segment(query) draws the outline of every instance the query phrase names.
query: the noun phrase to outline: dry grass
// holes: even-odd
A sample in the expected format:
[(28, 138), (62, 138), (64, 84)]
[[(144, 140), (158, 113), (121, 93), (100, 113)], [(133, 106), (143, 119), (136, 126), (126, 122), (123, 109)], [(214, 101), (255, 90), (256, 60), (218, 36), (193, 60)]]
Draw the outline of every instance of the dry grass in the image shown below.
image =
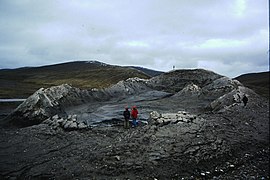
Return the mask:
[(241, 83), (247, 87), (248, 87), (253, 90), (258, 94), (269, 99), (269, 72), (262, 72), (260, 73), (255, 73), (245, 74), (235, 78), (236, 79), (241, 82)]
[(0, 70), (0, 98), (26, 98), (37, 90), (42, 87), (46, 88), (51, 86), (63, 84), (67, 83), (79, 88), (84, 89), (101, 88), (105, 88), (122, 80), (132, 77), (149, 78), (149, 76), (135, 69), (131, 68), (116, 66), (105, 65), (87, 63), (83, 62), (74, 62), (70, 63), (67, 63), (49, 66), (38, 67), (34, 68), (23, 68), (11, 70)]

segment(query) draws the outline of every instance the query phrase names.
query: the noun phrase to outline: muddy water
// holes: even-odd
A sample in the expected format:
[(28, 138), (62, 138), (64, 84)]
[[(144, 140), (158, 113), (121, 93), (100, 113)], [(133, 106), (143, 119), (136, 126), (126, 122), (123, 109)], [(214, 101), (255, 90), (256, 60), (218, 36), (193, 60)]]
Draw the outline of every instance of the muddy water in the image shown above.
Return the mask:
[[(86, 124), (90, 126), (102, 123), (110, 124), (110, 122), (114, 123), (118, 121), (123, 121), (123, 112), (125, 109), (125, 107), (129, 107), (129, 111), (134, 106), (136, 106), (139, 112), (137, 120), (142, 123), (146, 123), (149, 118), (149, 113), (155, 110), (161, 106), (159, 101), (167, 97), (168, 97), (169, 93), (162, 92), (158, 91), (152, 91), (147, 93), (131, 96), (123, 100), (115, 99), (111, 101), (103, 102), (90, 103), (82, 105), (75, 107), (65, 109), (67, 115), (77, 115), (77, 121), (81, 122), (85, 122)], [(161, 109), (163, 110), (167, 108), (166, 107)]]
[(3, 119), (5, 117), (19, 106), (25, 99), (0, 99), (0, 119)]
[(22, 102), (26, 100), (27, 99), (0, 99), (1, 104), (3, 102)]

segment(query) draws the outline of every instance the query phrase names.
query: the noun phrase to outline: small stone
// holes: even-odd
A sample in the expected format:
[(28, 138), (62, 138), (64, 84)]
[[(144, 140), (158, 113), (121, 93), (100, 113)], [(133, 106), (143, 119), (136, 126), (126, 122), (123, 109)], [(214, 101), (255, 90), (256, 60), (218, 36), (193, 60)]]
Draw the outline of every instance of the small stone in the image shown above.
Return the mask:
[(189, 123), (189, 119), (185, 118), (183, 118), (182, 121), (187, 123), (188, 121)]
[(120, 161), (120, 156), (117, 155), (117, 156), (114, 157), (119, 161)]
[(70, 121), (65, 121), (67, 122), (63, 124), (63, 128), (66, 129), (68, 129), (71, 123)]
[(76, 129), (78, 127), (76, 122), (72, 122), (70, 125), (71, 130), (72, 129)]
[(59, 118), (58, 114), (55, 115), (51, 118), (54, 120), (60, 119)]
[(59, 118), (56, 122), (60, 124), (63, 124), (64, 120), (62, 117), (60, 120)]
[(48, 124), (48, 125), (52, 124), (52, 120), (50, 120), (50, 118), (47, 119), (43, 121), (44, 124)]
[(79, 123), (78, 126), (79, 129), (82, 129), (87, 128), (87, 125), (83, 123)]
[(156, 111), (152, 111), (150, 114), (150, 118), (156, 120), (160, 117), (160, 114)]

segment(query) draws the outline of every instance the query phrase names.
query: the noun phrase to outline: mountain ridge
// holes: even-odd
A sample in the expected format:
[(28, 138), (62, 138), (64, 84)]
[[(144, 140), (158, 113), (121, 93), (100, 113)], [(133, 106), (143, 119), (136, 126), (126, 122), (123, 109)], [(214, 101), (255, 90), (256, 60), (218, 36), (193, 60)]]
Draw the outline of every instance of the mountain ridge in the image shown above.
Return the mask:
[(165, 72), (154, 70), (151, 69), (138, 66), (126, 66), (129, 67), (134, 68), (143, 72), (152, 77), (157, 76)]
[(84, 89), (101, 88), (105, 88), (117, 83), (121, 80), (124, 80), (133, 77), (145, 78), (147, 79), (151, 77), (143, 72), (133, 68), (128, 68), (120, 66), (110, 65), (96, 61), (74, 61), (72, 62), (35, 67), (20, 68), (8, 70), (6, 69), (0, 71), (0, 98), (25, 98), (32, 94), (37, 90), (42, 87), (46, 88), (52, 86), (64, 84), (70, 84), (76, 87)]

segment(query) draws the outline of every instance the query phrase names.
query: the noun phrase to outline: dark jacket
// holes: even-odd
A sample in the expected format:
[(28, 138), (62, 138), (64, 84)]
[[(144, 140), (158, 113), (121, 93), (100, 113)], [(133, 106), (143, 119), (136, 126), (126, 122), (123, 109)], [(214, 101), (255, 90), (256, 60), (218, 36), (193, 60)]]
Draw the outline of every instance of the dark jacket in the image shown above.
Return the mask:
[(124, 118), (126, 119), (130, 119), (130, 113), (128, 109), (126, 109), (123, 113)]
[(246, 103), (248, 102), (248, 100), (247, 96), (244, 96), (242, 99), (243, 102)]

